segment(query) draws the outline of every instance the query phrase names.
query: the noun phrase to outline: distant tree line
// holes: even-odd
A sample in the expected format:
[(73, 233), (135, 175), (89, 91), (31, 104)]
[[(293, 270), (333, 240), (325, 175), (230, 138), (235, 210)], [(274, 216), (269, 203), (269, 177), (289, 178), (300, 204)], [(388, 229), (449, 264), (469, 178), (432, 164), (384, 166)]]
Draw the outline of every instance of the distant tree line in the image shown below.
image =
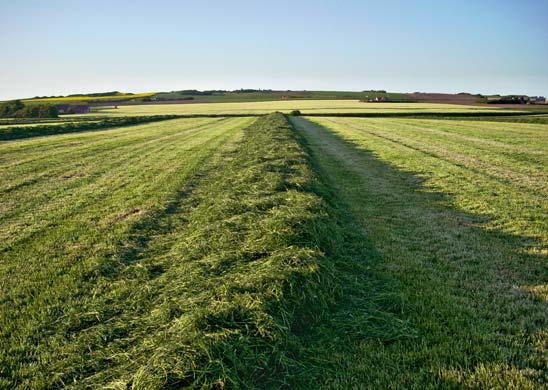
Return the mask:
[(184, 95), (204, 96), (209, 96), (214, 94), (215, 93), (223, 93), (227, 91), (215, 90), (207, 90), (203, 91), (195, 90), (190, 89), (192, 90), (187, 90), (173, 91), (176, 93)]
[[(112, 91), (110, 92), (95, 93), (83, 94), (75, 94), (67, 95), (67, 97), (78, 97), (82, 96), (89, 97), (94, 97), (111, 96), (115, 96), (120, 94), (120, 92), (118, 91)], [(133, 95), (133, 93), (124, 93), (124, 95)]]
[(487, 100), (489, 104), (527, 104), (544, 103), (546, 98), (539, 96), (531, 97), (524, 95), (508, 95), (504, 96), (496, 95)]
[(241, 89), (229, 90), (206, 90), (202, 91), (193, 89), (185, 90), (173, 91), (170, 93), (176, 93), (181, 95), (200, 96), (207, 96), (223, 94), (228, 93), (268, 93), (274, 91), (271, 89), (245, 89)]
[(237, 89), (239, 90), (234, 90), (231, 92), (236, 93), (267, 93), (272, 92), (272, 89)]
[[(65, 95), (51, 96), (36, 96), (32, 99), (48, 99), (55, 98), (76, 97), (95, 97), (112, 96), (116, 96), (120, 94), (120, 92), (118, 91), (113, 91), (109, 92), (96, 93), (82, 94), (72, 94), (64, 96)], [(124, 93), (124, 95), (133, 95), (133, 93)]]
[(54, 96), (56, 95), (47, 96), (43, 95), (45, 96), (36, 96), (31, 99), (46, 99), (61, 98), (66, 97), (62, 95)]
[(40, 104), (26, 105), (19, 100), (0, 103), (0, 118), (58, 118), (58, 110), (54, 105), (46, 104)]
[(157, 96), (153, 97), (148, 97), (142, 98), (143, 103), (144, 102), (159, 101), (164, 101), (183, 100), (194, 100), (194, 97), (190, 96), (176, 97), (178, 98), (166, 97)]
[(479, 94), (474, 94), (466, 92), (459, 92), (457, 95), (471, 96), (484, 97), (484, 95), (477, 93)]

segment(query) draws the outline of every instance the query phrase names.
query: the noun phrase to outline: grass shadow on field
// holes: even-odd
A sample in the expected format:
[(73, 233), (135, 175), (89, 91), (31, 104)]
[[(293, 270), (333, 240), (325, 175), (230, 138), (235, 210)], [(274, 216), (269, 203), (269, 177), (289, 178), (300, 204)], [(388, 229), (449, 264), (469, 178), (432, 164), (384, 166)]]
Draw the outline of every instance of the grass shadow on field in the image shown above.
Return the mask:
[(314, 190), (327, 200), (338, 224), (344, 232), (344, 240), (332, 246), (335, 250), (326, 254), (335, 261), (343, 292), (333, 311), (326, 316), (325, 322), (306, 335), (308, 347), (302, 358), (310, 364), (313, 375), (297, 377), (298, 387), (317, 386), (340, 388), (363, 387), (448, 387), (471, 386), (504, 387), (510, 384), (533, 387), (546, 382), (546, 328), (548, 308), (546, 304), (546, 256), (531, 254), (531, 248), (542, 248), (543, 243), (535, 239), (483, 228), (492, 216), (466, 213), (455, 207), (451, 195), (432, 191), (425, 186), (423, 178), (382, 161), (373, 153), (325, 128), (300, 118), (293, 118), (292, 122), (309, 152), (318, 178)]

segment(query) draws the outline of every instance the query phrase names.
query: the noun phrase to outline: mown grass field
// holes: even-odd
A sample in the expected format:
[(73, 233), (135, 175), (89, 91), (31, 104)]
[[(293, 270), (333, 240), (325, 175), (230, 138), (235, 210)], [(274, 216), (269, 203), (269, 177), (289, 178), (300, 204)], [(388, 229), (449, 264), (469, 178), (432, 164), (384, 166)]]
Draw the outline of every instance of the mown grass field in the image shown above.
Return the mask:
[[(293, 121), (307, 143), (313, 159), (354, 222), (378, 253), (378, 260), (370, 265), (373, 270), (394, 281), (395, 291), (403, 301), (399, 319), (409, 324), (409, 338), (397, 343), (386, 342), (381, 335), (378, 340), (361, 339), (346, 335), (346, 343), (323, 341), (333, 349), (324, 358), (333, 368), (324, 379), (335, 387), (346, 388), (368, 383), (381, 388), (425, 387), (538, 388), (547, 385), (548, 263), (548, 125), (533, 124), (397, 119), (315, 118), (311, 121), (295, 117)], [(319, 344), (316, 349), (320, 354), (326, 347)]]
[[(276, 114), (260, 117), (174, 119), (78, 132), (0, 141), (0, 388), (272, 388), (542, 388), (548, 384), (548, 268), (548, 125), (531, 116), (529, 123), (453, 119), (293, 117)], [(168, 114), (162, 105), (119, 107), (128, 114)], [(305, 102), (311, 110), (334, 109), (333, 102)], [(249, 103), (236, 109), (263, 110), (268, 104)], [(390, 110), (406, 110), (408, 106), (390, 104)], [(421, 105), (422, 109), (440, 111), (440, 106)], [(286, 110), (277, 103), (271, 103), (270, 110)], [(219, 114), (213, 103), (207, 112)]]
[[(122, 329), (130, 329), (138, 318), (116, 325), (125, 305), (144, 298), (140, 278), (160, 274), (164, 265), (138, 261), (140, 247), (145, 246), (146, 232), (154, 233), (162, 222), (168, 223), (169, 210), (177, 208), (185, 190), (190, 189), (191, 178), (223, 149), (229, 147), (241, 137), (241, 128), (250, 123), (250, 119), (214, 120), (197, 119), (138, 126), (111, 131), (39, 138), (24, 142), (9, 142), (1, 145), (2, 179), (0, 273), (2, 294), (1, 321), (1, 373), (3, 378), (20, 378), (23, 385), (36, 388), (62, 385), (95, 370), (94, 366), (103, 362), (109, 353), (99, 346), (109, 340), (129, 346), (128, 333)], [(13, 384), (5, 380), (5, 387)], [(128, 351), (112, 350), (123, 354)]]
[(496, 111), (500, 110), (499, 108), (445, 104), (415, 103), (365, 103), (358, 100), (289, 100), (285, 101), (273, 101), (226, 103), (203, 103), (169, 104), (127, 105), (122, 105), (115, 109), (111, 107), (98, 109), (94, 114), (123, 115), (148, 115), (171, 114), (185, 115), (192, 114), (264, 114), (278, 111), (287, 113), (296, 109), (306, 113), (318, 112), (339, 113), (382, 112), (465, 112)]

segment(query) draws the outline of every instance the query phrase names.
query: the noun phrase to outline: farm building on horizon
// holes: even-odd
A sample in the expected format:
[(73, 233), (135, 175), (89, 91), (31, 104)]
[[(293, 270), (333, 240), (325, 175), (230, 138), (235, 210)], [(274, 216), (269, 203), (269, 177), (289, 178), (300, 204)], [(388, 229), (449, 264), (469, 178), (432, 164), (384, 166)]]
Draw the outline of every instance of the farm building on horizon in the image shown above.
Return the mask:
[(537, 96), (517, 95), (507, 95), (505, 96), (496, 95), (492, 96), (487, 96), (487, 103), (494, 104), (543, 104), (546, 102), (545, 97), (541, 96)]
[(388, 102), (389, 100), (384, 96), (376, 96), (373, 98), (369, 98), (367, 95), (365, 99), (360, 100), (360, 102)]
[(546, 103), (546, 100), (544, 96), (532, 96), (529, 101), (532, 103), (538, 104), (542, 104)]

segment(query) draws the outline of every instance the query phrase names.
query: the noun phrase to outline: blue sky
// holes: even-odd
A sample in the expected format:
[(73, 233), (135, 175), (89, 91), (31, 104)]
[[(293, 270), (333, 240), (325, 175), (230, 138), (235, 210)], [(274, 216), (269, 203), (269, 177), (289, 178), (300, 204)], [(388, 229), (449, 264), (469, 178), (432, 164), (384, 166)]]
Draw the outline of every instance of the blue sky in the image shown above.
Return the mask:
[(116, 90), (136, 92), (192, 89), (270, 88), (274, 89), (345, 90), (383, 89), (393, 91), (405, 91), (548, 94), (548, 0), (372, 1), (259, 1), (101, 1), (24, 1), (0, 0), (0, 99)]

